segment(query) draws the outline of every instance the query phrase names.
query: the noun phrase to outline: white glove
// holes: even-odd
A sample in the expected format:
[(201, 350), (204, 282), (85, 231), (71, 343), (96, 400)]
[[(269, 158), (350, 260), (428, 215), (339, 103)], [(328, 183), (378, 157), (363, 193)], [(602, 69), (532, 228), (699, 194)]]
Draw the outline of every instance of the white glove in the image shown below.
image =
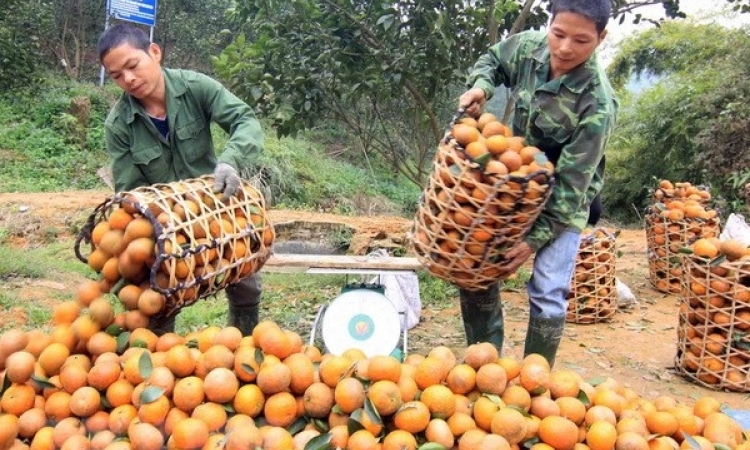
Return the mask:
[(229, 164), (225, 163), (218, 163), (214, 171), (215, 183), (214, 192), (217, 193), (222, 192), (224, 199), (234, 196), (239, 189), (241, 180), (236, 169)]

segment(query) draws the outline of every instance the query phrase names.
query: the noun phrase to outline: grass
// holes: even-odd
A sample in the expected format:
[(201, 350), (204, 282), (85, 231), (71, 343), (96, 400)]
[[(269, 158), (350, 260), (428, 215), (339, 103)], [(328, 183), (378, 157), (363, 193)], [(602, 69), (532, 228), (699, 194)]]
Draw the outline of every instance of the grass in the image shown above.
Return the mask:
[(92, 275), (92, 271), (76, 258), (72, 250), (72, 242), (54, 242), (45, 246), (30, 248), (20, 249), (0, 243), (0, 280), (11, 277), (30, 278), (34, 279), (48, 277), (50, 273), (69, 272), (87, 276)]
[[(35, 90), (18, 90), (9, 95), (0, 95), (0, 180), (0, 192), (52, 192), (76, 189), (108, 189), (97, 173), (99, 169), (109, 165), (104, 145), (104, 119), (119, 93), (110, 86), (101, 87), (67, 80), (48, 80)], [(360, 153), (344, 134), (337, 134), (335, 142), (324, 137), (330, 134), (312, 131), (295, 136), (278, 139), (270, 125), (263, 124), (265, 138), (264, 150), (246, 176), (259, 175), (268, 201), (280, 208), (306, 208), (346, 214), (411, 213), (419, 193), (418, 187), (388, 169), (370, 170), (355, 156)], [(227, 134), (213, 123), (211, 129), (217, 153), (221, 153), (227, 142)], [(71, 105), (83, 101), (91, 106), (87, 115), (77, 116), (71, 114)], [(329, 157), (328, 148), (337, 148), (339, 156)]]

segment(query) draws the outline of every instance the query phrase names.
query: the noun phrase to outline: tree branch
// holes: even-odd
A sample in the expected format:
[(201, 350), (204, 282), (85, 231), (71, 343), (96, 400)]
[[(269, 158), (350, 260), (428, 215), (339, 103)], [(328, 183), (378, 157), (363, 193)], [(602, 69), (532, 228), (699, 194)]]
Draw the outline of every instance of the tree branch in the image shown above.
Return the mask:
[[(430, 127), (437, 143), (441, 137), (441, 133), (437, 118), (430, 105), (418, 89), (414, 82), (407, 77), (404, 77), (404, 86), (420, 106), (424, 112), (429, 117)], [(372, 47), (379, 50), (383, 50), (386, 48), (378, 39), (376, 34), (362, 22), (353, 17), (349, 12), (344, 10), (331, 0), (322, 0), (327, 4), (338, 11), (347, 18), (361, 30), (363, 39)], [(383, 56), (388, 59), (390, 63), (394, 63), (391, 57), (385, 51)]]

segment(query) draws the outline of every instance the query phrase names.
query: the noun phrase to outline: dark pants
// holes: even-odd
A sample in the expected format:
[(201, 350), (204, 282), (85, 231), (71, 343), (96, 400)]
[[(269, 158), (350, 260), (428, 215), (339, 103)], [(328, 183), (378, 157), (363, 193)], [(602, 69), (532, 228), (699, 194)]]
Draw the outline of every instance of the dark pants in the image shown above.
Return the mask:
[(225, 289), (229, 304), (236, 307), (245, 307), (256, 306), (260, 303), (260, 299), (262, 290), (262, 286), (260, 273), (256, 273), (229, 286)]
[(601, 198), (601, 194), (597, 194), (597, 195), (592, 201), (589, 212), (588, 224), (592, 226), (596, 225), (600, 219), (603, 211), (603, 207)]

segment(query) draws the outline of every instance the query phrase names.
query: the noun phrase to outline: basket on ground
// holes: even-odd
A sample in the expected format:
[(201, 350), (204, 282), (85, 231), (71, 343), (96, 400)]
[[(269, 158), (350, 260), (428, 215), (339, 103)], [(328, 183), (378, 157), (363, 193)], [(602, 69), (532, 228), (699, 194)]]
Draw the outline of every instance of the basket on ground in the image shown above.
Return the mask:
[(600, 227), (592, 230), (585, 230), (582, 235), (574, 273), (571, 280), (571, 290), (568, 296), (568, 306), (566, 318), (568, 322), (581, 324), (594, 323), (610, 320), (617, 310), (617, 294), (615, 273), (616, 269), (615, 263), (616, 253), (616, 234)]
[(716, 210), (709, 207), (703, 202), (695, 199), (682, 200), (673, 198), (666, 203), (654, 203), (647, 211), (645, 217), (645, 227), (646, 231), (650, 281), (657, 290), (667, 293), (679, 293), (681, 288), (682, 269), (682, 254), (680, 249), (688, 245), (698, 238), (718, 237), (720, 230), (719, 218)]
[(216, 293), (227, 286), (259, 271), (269, 256), (275, 233), (267, 214), (264, 198), (248, 181), (243, 181), (236, 195), (224, 201), (221, 194), (215, 194), (213, 176), (204, 177), (165, 184), (158, 184), (115, 194), (96, 207), (79, 234), (76, 243), (76, 255), (99, 273), (112, 291), (118, 291), (128, 284), (146, 286), (162, 295), (163, 307), (141, 312), (148, 314), (170, 314), (203, 298)]
[(476, 123), (465, 122), (455, 125), (438, 147), (433, 163), (433, 171), (421, 199), (415, 218), (412, 236), (415, 253), (424, 267), (434, 275), (469, 290), (478, 290), (512, 274), (504, 272), (504, 252), (522, 240), (528, 232), (551, 194), (554, 167), (539, 149), (525, 145), (522, 138), (510, 136), (509, 129), (495, 120), (482, 121), (483, 116)]
[(723, 255), (713, 259), (688, 254), (682, 259), (686, 275), (683, 279), (679, 317), (676, 367), (684, 376), (706, 387), (744, 392), (750, 392), (750, 262), (747, 258), (730, 261)]

